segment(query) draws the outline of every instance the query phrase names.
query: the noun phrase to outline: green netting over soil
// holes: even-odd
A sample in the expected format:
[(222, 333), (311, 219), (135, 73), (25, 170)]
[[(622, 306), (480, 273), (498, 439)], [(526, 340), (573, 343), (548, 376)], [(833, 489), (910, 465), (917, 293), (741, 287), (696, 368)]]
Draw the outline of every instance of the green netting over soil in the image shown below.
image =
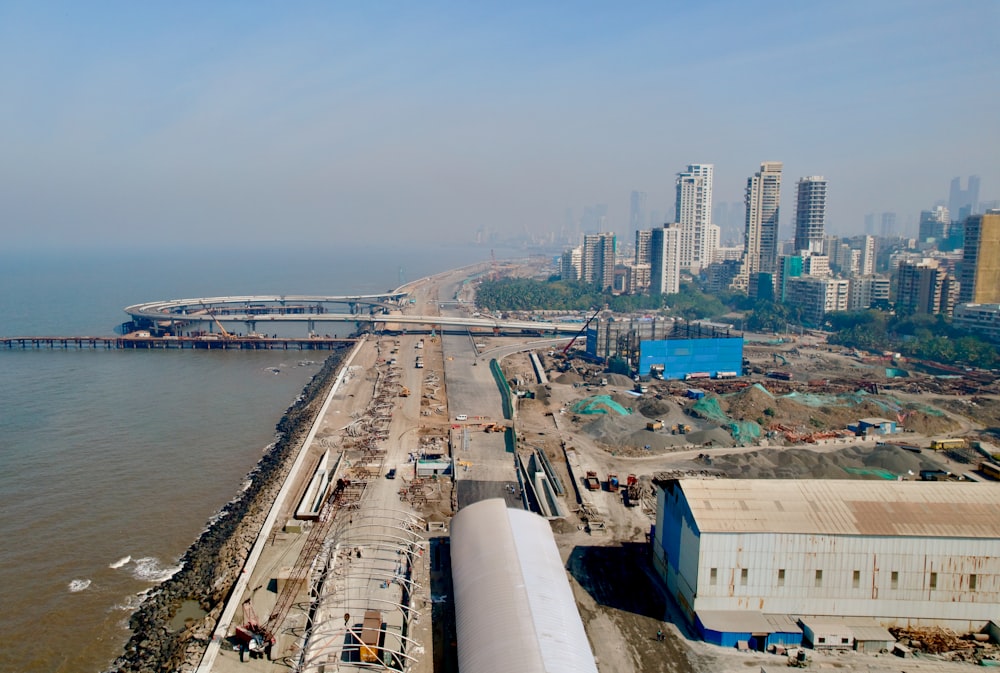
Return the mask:
[(570, 408), (574, 413), (581, 414), (607, 414), (613, 412), (623, 416), (628, 415), (632, 412), (624, 407), (607, 395), (599, 395), (582, 399)]
[(736, 421), (723, 412), (719, 403), (719, 398), (715, 396), (707, 396), (696, 401), (690, 408), (694, 416), (717, 422), (727, 428), (735, 441), (742, 444), (755, 442), (761, 437), (762, 431), (760, 425), (753, 421)]
[(745, 444), (755, 443), (761, 437), (762, 429), (760, 425), (753, 421), (731, 421), (729, 424), (729, 430), (733, 437), (738, 443)]
[(720, 423), (729, 423), (731, 419), (722, 410), (717, 397), (713, 396), (706, 396), (696, 401), (690, 408), (695, 416)]
[(848, 473), (861, 476), (872, 476), (887, 480), (896, 480), (898, 476), (887, 470), (880, 468), (866, 468), (844, 467), (843, 469)]

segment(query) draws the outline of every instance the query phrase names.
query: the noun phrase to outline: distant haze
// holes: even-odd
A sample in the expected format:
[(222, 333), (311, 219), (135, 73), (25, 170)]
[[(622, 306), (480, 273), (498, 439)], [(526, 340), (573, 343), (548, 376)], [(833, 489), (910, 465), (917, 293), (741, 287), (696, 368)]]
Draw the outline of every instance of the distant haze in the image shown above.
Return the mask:
[(983, 200), (1000, 198), (1000, 5), (995, 0), (868, 2), (529, 3), (329, 3), (57, 2), (0, 4), (0, 222), (5, 249), (61, 245), (104, 247), (129, 246), (334, 244), (437, 237), (470, 242), (479, 228), (494, 232), (557, 231), (566, 222), (566, 209), (606, 202), (609, 229), (626, 232), (631, 190), (648, 193), (647, 209), (671, 213), (674, 175), (690, 163), (715, 163), (715, 202), (740, 202), (746, 179), (766, 160), (784, 161), (782, 222), (792, 215), (795, 180), (804, 175), (824, 175), (829, 181), (828, 227), (841, 233), (860, 231), (867, 212), (915, 213), (946, 197), (951, 177), (980, 175)]

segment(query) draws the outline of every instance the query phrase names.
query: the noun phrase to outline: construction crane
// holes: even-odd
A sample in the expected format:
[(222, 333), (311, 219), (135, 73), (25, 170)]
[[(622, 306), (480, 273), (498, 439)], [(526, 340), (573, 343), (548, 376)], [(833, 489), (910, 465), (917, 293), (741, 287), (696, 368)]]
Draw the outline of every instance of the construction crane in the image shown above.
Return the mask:
[(201, 305), (219, 328), (222, 338), (227, 339), (231, 339), (233, 335), (226, 330), (222, 324), (215, 315), (214, 311), (203, 302), (202, 301)]
[(580, 336), (584, 334), (590, 323), (595, 319), (602, 309), (598, 308), (584, 324), (580, 331), (576, 333), (570, 341), (562, 350), (562, 355), (566, 355), (569, 350)]
[(248, 598), (243, 602), (244, 624), (235, 626), (235, 635), (237, 640), (254, 656), (267, 654), (275, 642), (275, 638), (269, 631), (265, 625), (261, 624), (252, 603), (252, 598)]

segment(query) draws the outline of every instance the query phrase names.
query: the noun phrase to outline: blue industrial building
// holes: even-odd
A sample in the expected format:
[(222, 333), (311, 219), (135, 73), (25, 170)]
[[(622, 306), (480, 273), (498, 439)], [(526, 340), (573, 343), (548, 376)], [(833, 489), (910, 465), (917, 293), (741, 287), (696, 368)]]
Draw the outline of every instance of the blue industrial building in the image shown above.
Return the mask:
[(742, 336), (730, 336), (725, 335), (696, 338), (670, 338), (662, 340), (641, 342), (638, 366), (639, 376), (648, 376), (653, 371), (659, 372), (664, 379), (670, 379), (732, 377), (742, 375), (743, 349), (744, 341)]
[(743, 336), (731, 333), (731, 326), (711, 323), (693, 323), (658, 320), (604, 320), (587, 329), (587, 355), (597, 360), (624, 359), (639, 376), (654, 376), (666, 379), (705, 378), (732, 378), (742, 375), (743, 351)]

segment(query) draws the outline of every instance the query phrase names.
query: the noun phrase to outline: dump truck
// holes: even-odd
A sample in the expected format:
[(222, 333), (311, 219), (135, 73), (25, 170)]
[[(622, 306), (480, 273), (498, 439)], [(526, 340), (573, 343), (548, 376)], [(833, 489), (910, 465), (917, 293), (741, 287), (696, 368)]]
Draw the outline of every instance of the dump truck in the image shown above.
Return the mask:
[(630, 507), (639, 506), (641, 499), (641, 492), (636, 474), (629, 474), (627, 477), (626, 487), (623, 492), (623, 498), (625, 506)]
[(614, 493), (618, 492), (619, 488), (619, 481), (617, 473), (609, 473), (607, 479), (608, 491)]
[(402, 387), (400, 394), (401, 397), (407, 397), (411, 395), (409, 388), (405, 387)]
[(595, 491), (600, 489), (600, 483), (596, 471), (587, 471), (586, 476), (584, 480), (586, 486), (588, 490)]
[(361, 631), (360, 656), (362, 662), (371, 663), (377, 663), (379, 660), (379, 643), (382, 625), (381, 612), (374, 610), (366, 610)]

